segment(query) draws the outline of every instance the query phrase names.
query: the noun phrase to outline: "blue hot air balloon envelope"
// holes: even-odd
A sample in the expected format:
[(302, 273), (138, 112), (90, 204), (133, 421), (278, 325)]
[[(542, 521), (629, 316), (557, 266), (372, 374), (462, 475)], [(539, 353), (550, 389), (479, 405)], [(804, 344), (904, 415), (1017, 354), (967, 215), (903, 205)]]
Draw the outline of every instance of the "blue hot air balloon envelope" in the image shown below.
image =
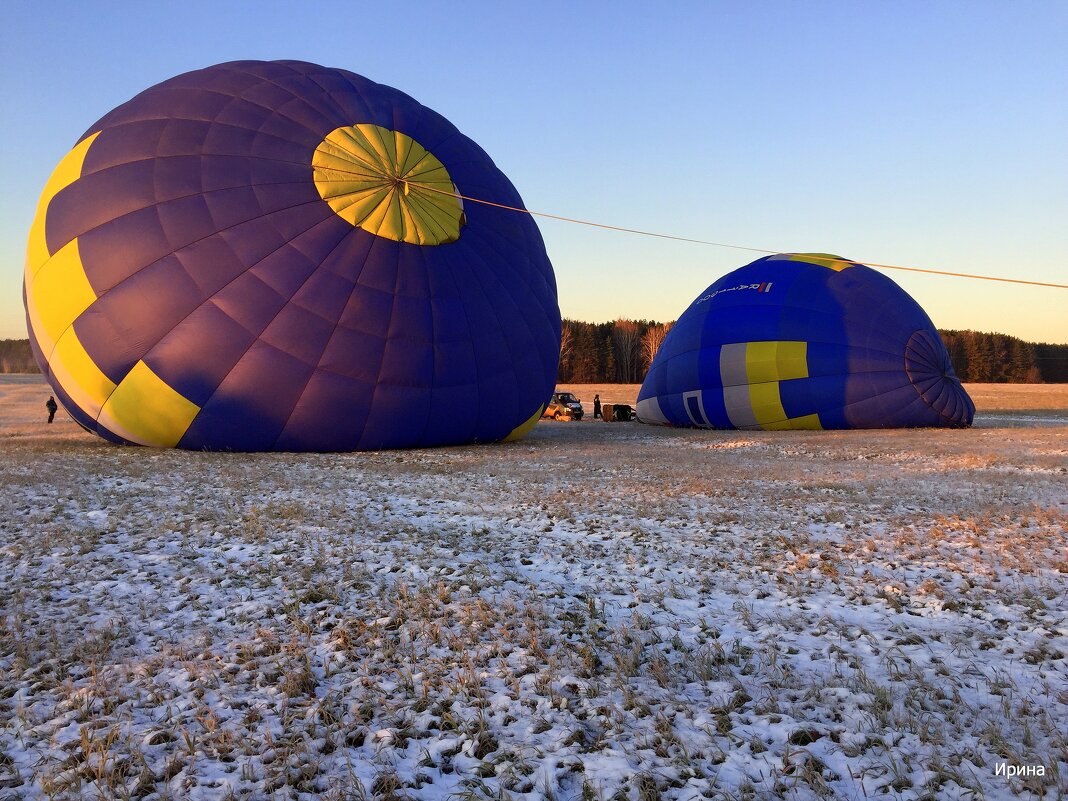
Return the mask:
[(654, 359), (638, 396), (637, 413), (642, 422), (728, 429), (826, 429), (967, 426), (973, 421), (974, 405), (956, 377), (939, 334), (922, 308), (889, 278), (864, 265), (827, 254), (784, 254), (763, 258), (722, 277), (695, 299), (669, 332)]
[(112, 441), (197, 449), (339, 451), (486, 442), (519, 437), (533, 426), (555, 385), (561, 323), (554, 276), (538, 229), (529, 215), (464, 201), (462, 195), (522, 208), (520, 195), (482, 149), (441, 116), (399, 91), (346, 71), (307, 63), (246, 61), (223, 64), (179, 76), (142, 92), (95, 123), (56, 169), (45, 188), (29, 238), (24, 290), (30, 339), (39, 363), (64, 406), (80, 424)]

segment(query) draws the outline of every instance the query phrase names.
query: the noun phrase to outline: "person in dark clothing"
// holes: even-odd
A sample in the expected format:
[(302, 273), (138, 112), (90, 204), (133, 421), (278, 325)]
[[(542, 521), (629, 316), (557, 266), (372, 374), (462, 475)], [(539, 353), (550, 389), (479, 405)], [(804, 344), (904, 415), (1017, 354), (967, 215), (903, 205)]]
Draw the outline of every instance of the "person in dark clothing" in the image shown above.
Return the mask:
[(599, 394), (595, 394), (593, 405), (594, 419), (602, 419), (602, 409)]
[(58, 409), (58, 406), (53, 396), (50, 396), (45, 405), (48, 412), (48, 418), (47, 422), (51, 424)]

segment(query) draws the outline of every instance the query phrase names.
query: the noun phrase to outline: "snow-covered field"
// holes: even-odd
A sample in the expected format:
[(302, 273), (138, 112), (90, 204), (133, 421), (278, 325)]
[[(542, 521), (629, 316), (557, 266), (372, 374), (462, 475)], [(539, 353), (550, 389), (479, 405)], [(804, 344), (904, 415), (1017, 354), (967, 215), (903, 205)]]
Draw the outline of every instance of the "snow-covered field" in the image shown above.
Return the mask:
[(976, 428), (961, 431), (709, 432), (594, 422), (539, 424), (525, 441), (511, 445), (339, 455), (208, 454), (111, 447), (62, 416), (45, 426), (41, 379), (0, 379), (0, 799), (88, 798), (427, 799), (1062, 798), (1068, 790), (1068, 393), (1044, 408), (981, 404)]

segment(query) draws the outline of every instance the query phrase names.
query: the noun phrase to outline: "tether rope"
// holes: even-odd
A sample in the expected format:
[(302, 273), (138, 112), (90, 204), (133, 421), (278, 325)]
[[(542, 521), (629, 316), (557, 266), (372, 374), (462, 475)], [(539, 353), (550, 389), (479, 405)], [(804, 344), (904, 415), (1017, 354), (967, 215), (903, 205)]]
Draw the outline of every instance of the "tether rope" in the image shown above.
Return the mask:
[[(448, 195), (462, 200), (520, 213), (593, 227), (645, 236), (772, 255), (780, 254), (782, 251), (684, 237), (632, 228), (606, 224), (527, 209), (468, 196), (436, 188), (414, 181), (410, 182), (399, 179), (405, 186), (409, 183), (423, 190)], [(823, 258), (828, 261), (839, 261), (852, 264), (863, 264), (870, 267), (990, 281), (1003, 282), (1055, 288), (1068, 289), (1068, 284), (1061, 284), (983, 275), (944, 271), (854, 260)]]

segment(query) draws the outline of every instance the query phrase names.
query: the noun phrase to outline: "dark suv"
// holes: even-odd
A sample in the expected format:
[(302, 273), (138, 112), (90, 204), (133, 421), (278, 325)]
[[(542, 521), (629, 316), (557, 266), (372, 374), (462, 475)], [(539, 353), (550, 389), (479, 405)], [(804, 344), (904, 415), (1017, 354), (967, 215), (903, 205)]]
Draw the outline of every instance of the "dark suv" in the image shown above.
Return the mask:
[(570, 419), (581, 420), (585, 412), (578, 398), (569, 392), (558, 392), (553, 395), (542, 416), (544, 418), (551, 418), (557, 420), (565, 420)]

